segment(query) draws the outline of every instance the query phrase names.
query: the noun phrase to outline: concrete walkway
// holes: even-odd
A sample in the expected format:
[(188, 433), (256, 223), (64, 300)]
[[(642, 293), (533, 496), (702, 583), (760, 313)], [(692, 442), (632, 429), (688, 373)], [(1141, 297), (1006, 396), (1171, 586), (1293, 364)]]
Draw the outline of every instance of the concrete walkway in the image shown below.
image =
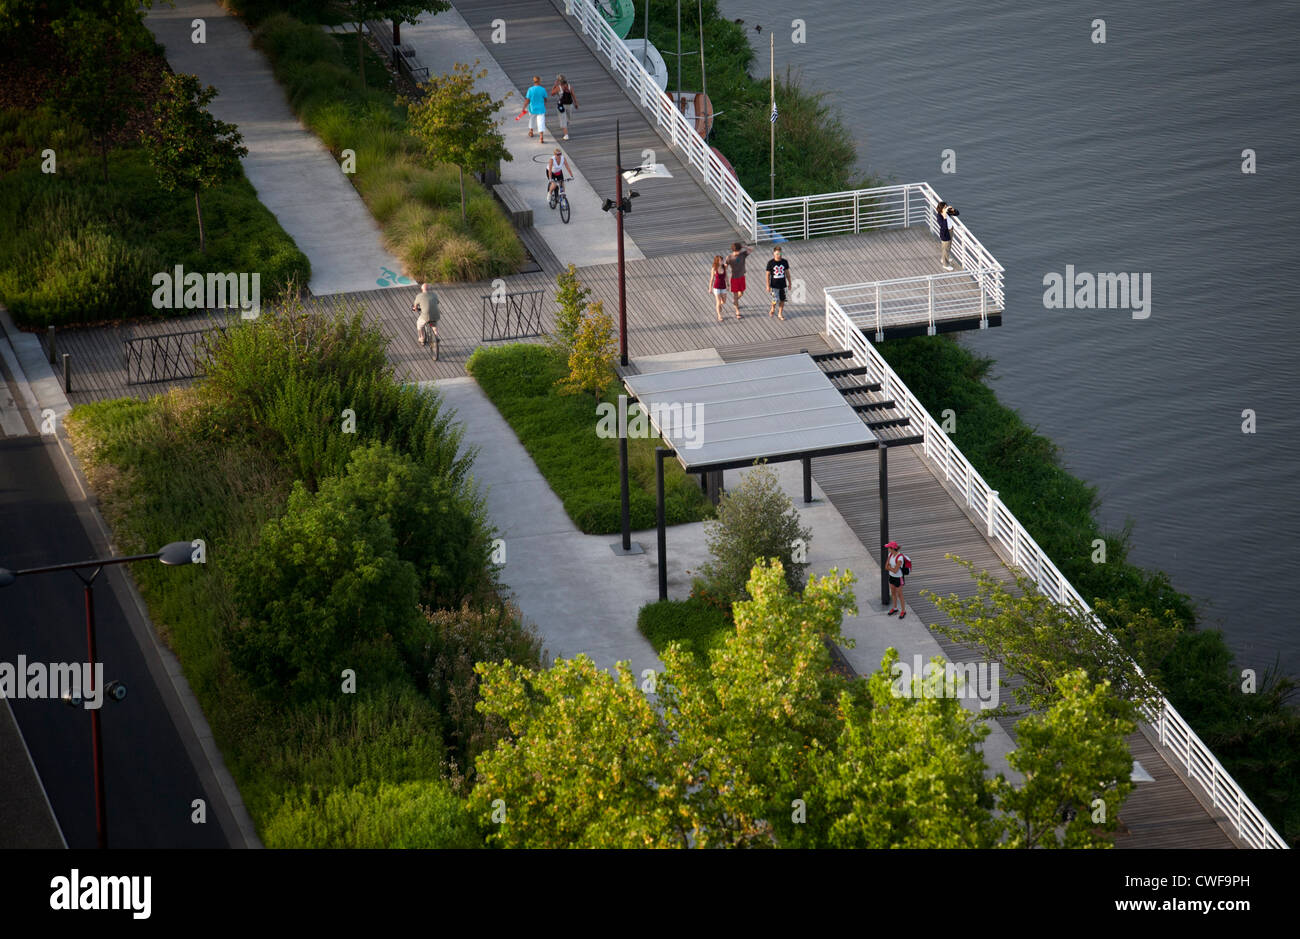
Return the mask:
[[(639, 608), (657, 599), (658, 556), (655, 531), (633, 532), (633, 539), (646, 549), (643, 555), (616, 556), (611, 549), (618, 535), (586, 535), (578, 530), (512, 430), (471, 377), (421, 383), (437, 387), (464, 427), (464, 444), (479, 447), (474, 473), (486, 492), (488, 515), (506, 544), (506, 561), (502, 578), (526, 618), (537, 626), (549, 655), (558, 659), (585, 653), (601, 668), (612, 669), (617, 661), (629, 661), (634, 674), (664, 666), (635, 626)], [(774, 465), (782, 485), (813, 534), (809, 548), (809, 574), (824, 575), (833, 567), (854, 572), (858, 613), (844, 619), (843, 634), (854, 639), (855, 648), (843, 650), (854, 670), (864, 675), (878, 670), (887, 647), (897, 648), (902, 662), (911, 663), (916, 654), (926, 662), (943, 651), (912, 608), (904, 621), (887, 615), (877, 602), (879, 565), (814, 481), (812, 505), (803, 505), (801, 464), (792, 462)], [(694, 575), (709, 558), (704, 522), (670, 527), (667, 536), (669, 597), (686, 599)], [(715, 350), (711, 349), (632, 360), (642, 373), (723, 363)], [(1002, 772), (1018, 784), (1022, 778), (1007, 764), (1006, 755), (1016, 747), (1007, 732), (992, 720), (983, 749), (990, 773)], [(735, 487), (747, 470), (727, 471), (728, 485)], [(974, 712), (981, 710), (977, 699), (961, 699)]]
[[(429, 68), (431, 76), (450, 72), (456, 63), (474, 64), (477, 59), (476, 71), (486, 69), (488, 74), (477, 82), (477, 89), (505, 102), (497, 121), (513, 160), (501, 164), (502, 180), (515, 188), (533, 210), (534, 227), (563, 265), (571, 264), (580, 267), (617, 261), (616, 223), (612, 213), (590, 209), (603, 201), (566, 149), (552, 101), (548, 101), (547, 144), (527, 136), (527, 118), (515, 121), (524, 103), (523, 88), (517, 88), (458, 11), (454, 7), (434, 16), (427, 15), (416, 25), (402, 26), (401, 40), (415, 49), (419, 62)], [(573, 180), (565, 185), (573, 209), (569, 223), (563, 223), (557, 211), (548, 208), (544, 166), (557, 146), (564, 150)], [(641, 260), (645, 256), (625, 232), (625, 255), (628, 260)], [(548, 91), (554, 78), (553, 72), (541, 76)]]
[[(264, 56), (251, 46), (251, 35), (243, 24), (211, 0), (174, 0), (174, 6), (155, 4), (144, 22), (165, 49), (168, 61), (177, 73), (195, 73), (202, 83), (219, 89), (209, 111), (218, 119), (237, 124), (249, 153), (243, 162), (245, 172), (261, 200), (310, 260), (312, 271), (309, 287), (316, 295), (367, 290), (390, 285), (384, 269), (401, 274), (400, 262), (382, 246), (379, 229), (361, 198), (324, 145), (296, 119)], [(206, 44), (191, 42), (192, 20), (203, 19), (206, 24)]]

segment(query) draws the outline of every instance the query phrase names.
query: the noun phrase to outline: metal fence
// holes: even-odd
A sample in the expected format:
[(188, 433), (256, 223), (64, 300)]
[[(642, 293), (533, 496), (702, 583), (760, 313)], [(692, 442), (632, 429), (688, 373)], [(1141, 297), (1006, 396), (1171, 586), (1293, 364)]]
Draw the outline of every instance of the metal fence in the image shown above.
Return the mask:
[(193, 378), (201, 374), (202, 360), (211, 337), (225, 332), (226, 327), (218, 326), (207, 329), (145, 336), (124, 340), (124, 350), (126, 369), (126, 384), (133, 385)]
[(481, 340), (485, 342), (513, 340), (544, 335), (542, 324), (542, 301), (544, 290), (509, 293), (499, 296), (491, 294), (482, 295)]
[[(1036, 582), (1040, 591), (1055, 601), (1085, 611), (1096, 631), (1111, 635), (1085, 601), (975, 469), (846, 314), (828, 296), (825, 326), (827, 339), (852, 351), (855, 364), (867, 366), (869, 379), (881, 383), (881, 394), (894, 400), (898, 409), (907, 414), (924, 437), (923, 453), (961, 497), (958, 501), (983, 525), (989, 540), (1004, 547), (1015, 565)], [(1190, 777), (1202, 786), (1214, 807), (1225, 815), (1243, 841), (1255, 848), (1287, 848), (1286, 842), (1262, 815), (1206, 746), (1167, 700), (1162, 698), (1157, 712), (1147, 715), (1166, 754), (1172, 755)]]

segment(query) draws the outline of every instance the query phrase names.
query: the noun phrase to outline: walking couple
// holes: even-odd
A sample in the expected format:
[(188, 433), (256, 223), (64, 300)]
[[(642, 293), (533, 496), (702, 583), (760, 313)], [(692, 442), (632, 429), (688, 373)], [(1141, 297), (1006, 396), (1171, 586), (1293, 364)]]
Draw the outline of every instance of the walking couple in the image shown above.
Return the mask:
[[(710, 272), (710, 289), (715, 296), (717, 321), (722, 323), (722, 315), (728, 284), (727, 272), (730, 271), (730, 287), (736, 319), (741, 319), (740, 300), (746, 289), (746, 261), (754, 247), (734, 242), (726, 259), (719, 255), (714, 256)], [(769, 316), (776, 314), (783, 321), (788, 282), (789, 263), (782, 258), (782, 250), (778, 247), (773, 249), (773, 259), (769, 261), (766, 267), (767, 291), (772, 297)]]

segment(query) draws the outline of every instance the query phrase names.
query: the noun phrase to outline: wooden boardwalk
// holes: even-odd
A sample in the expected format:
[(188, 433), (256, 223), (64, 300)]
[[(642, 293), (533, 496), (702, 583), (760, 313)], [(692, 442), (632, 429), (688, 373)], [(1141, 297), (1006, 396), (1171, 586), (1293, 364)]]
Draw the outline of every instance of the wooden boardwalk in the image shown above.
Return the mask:
[[(573, 86), (580, 107), (572, 116), (570, 141), (554, 140), (603, 198), (613, 198), (615, 181), (615, 121), (620, 123), (624, 170), (642, 163), (642, 150), (653, 149), (656, 161), (665, 165), (673, 178), (649, 179), (634, 185), (640, 195), (625, 218), (625, 230), (647, 257), (725, 245), (743, 238), (731, 218), (724, 214), (626, 93), (621, 79), (616, 79), (559, 9), (548, 0), (456, 0), (455, 7), (522, 94), (536, 74), (549, 91), (559, 73), (565, 74)], [(548, 100), (547, 132), (560, 128), (553, 100)], [(492, 37), (496, 20), (504, 21), (506, 41), (493, 43)], [(600, 210), (600, 205), (574, 205), (575, 212)], [(512, 130), (522, 135), (527, 133), (521, 120)]]
[[(748, 290), (742, 302), (743, 319), (717, 323), (706, 281), (711, 257), (725, 247), (627, 262), (627, 294), (630, 356), (640, 356), (749, 343), (766, 343), (823, 331), (825, 286), (915, 275), (933, 271), (935, 250), (929, 233), (918, 227), (792, 243), (782, 248), (796, 286), (802, 285), (802, 298), (787, 302), (785, 323), (768, 316), (763, 271), (771, 251), (760, 247), (749, 260)], [(439, 285), (441, 350), (438, 363), (416, 343), (410, 305), (416, 290), (410, 286), (315, 298), (308, 301), (324, 310), (359, 304), (390, 340), (389, 355), (401, 374), (417, 381), (463, 376), (465, 362), (481, 341), (482, 298), (492, 290), (490, 281), (462, 285)], [(73, 404), (119, 396), (149, 396), (165, 385), (127, 385), (122, 342), (132, 338), (206, 328), (229, 317), (202, 315), (107, 327), (66, 329), (57, 336), (58, 351), (72, 354)], [(578, 278), (617, 320), (617, 264), (581, 267)], [(504, 277), (507, 291), (544, 290), (543, 325), (549, 333), (554, 327), (555, 276), (547, 272)]]
[[(951, 623), (929, 598), (918, 595), (921, 588), (942, 596), (975, 596), (975, 582), (960, 566), (944, 557), (950, 553), (974, 562), (979, 569), (997, 573), (1010, 582), (999, 555), (932, 471), (919, 446), (890, 447), (889, 463), (890, 533), (913, 560), (915, 573), (908, 583), (907, 602), (928, 625)], [(1126, 739), (1132, 754), (1155, 781), (1139, 782), (1120, 813), (1121, 827), (1113, 840), (1116, 848), (1231, 848), (1240, 846), (1229, 833), (1226, 819), (1203, 800), (1196, 785), (1189, 785), (1140, 729)], [(874, 554), (879, 541), (878, 454), (870, 451), (813, 460), (814, 479), (860, 539)], [(824, 336), (813, 334), (772, 342), (718, 348), (724, 361), (788, 354), (803, 349), (813, 352), (830, 350)], [(961, 663), (982, 661), (981, 655), (932, 631), (948, 660)], [(1004, 696), (1023, 681), (1003, 670)], [(1001, 718), (998, 723), (1015, 739), (1015, 719)], [(859, 575), (876, 590), (879, 569)]]

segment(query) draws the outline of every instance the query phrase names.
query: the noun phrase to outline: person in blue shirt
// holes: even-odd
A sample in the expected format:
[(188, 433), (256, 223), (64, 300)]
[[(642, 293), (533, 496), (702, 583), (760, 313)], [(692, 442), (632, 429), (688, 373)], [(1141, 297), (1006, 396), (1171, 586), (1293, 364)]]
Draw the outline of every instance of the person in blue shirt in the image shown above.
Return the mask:
[(533, 76), (532, 80), (533, 84), (526, 90), (525, 95), (528, 102), (529, 122), (529, 138), (533, 137), (535, 124), (540, 137), (540, 142), (544, 144), (547, 90), (541, 85), (539, 76)]

